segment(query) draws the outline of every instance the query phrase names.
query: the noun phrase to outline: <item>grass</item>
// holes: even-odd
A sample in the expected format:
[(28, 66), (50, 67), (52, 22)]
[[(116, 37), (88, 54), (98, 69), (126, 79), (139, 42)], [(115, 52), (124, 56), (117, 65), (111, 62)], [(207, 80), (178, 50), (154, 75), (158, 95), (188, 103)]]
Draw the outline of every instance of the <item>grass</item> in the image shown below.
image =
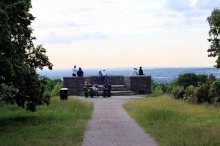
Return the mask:
[(161, 96), (156, 98), (154, 97), (135, 100), (130, 101), (124, 104), (123, 106), (129, 114), (130, 116), (134, 118), (139, 125), (153, 138), (162, 146), (216, 146), (220, 145), (220, 107), (214, 107), (210, 105), (193, 105), (179, 100), (175, 100), (167, 96)]
[(53, 97), (51, 100), (51, 105), (47, 106), (41, 106), (37, 107), (37, 112), (33, 113), (27, 111), (14, 105), (8, 105), (0, 108), (0, 145), (9, 146), (15, 145), (18, 146), (28, 146), (32, 145), (39, 146), (56, 146), (60, 145), (64, 146), (72, 145), (76, 146), (81, 144), (86, 127), (87, 121), (91, 118), (93, 110), (93, 104), (89, 102), (84, 101), (75, 99), (69, 97), (69, 99), (64, 101), (59, 99), (59, 97)]

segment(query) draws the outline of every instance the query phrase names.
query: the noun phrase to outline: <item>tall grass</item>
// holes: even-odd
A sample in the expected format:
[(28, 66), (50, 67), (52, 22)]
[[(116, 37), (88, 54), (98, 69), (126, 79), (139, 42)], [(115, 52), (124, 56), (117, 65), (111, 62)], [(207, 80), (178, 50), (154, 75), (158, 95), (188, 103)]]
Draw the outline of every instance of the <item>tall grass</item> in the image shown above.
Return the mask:
[(179, 100), (175, 100), (167, 96), (161, 96), (157, 98), (148, 98), (135, 100), (125, 103), (123, 106), (127, 111), (131, 117), (132, 117), (136, 120), (138, 124), (142, 126), (145, 131), (150, 134), (150, 136), (160, 143), (160, 145), (169, 146), (215, 146), (220, 145), (220, 107), (215, 107), (208, 105), (195, 105), (184, 102)]
[(91, 118), (93, 110), (93, 104), (88, 102), (71, 98), (65, 101), (60, 100), (59, 97), (53, 97), (51, 100), (51, 105), (47, 106), (38, 106), (36, 113), (31, 113), (24, 110), (14, 105), (8, 105), (0, 108), (0, 145), (9, 146), (15, 145), (18, 146), (27, 146), (31, 145), (40, 146), (47, 146), (70, 145), (79, 145), (82, 141), (86, 126), (87, 121)]

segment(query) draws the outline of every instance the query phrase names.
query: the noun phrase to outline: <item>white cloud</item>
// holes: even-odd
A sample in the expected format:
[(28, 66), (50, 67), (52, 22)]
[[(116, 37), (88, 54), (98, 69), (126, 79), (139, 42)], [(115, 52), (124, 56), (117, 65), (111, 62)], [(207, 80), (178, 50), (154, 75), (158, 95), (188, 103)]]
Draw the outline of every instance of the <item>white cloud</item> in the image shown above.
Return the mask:
[[(61, 67), (61, 63), (56, 61), (56, 53), (53, 53), (54, 49), (59, 52), (59, 48), (66, 49), (69, 55), (77, 53), (78, 58), (87, 56), (86, 51), (92, 53), (106, 56), (117, 61), (120, 57), (125, 58), (126, 61), (121, 62), (129, 62), (129, 57), (124, 55), (129, 55), (136, 54), (137, 58), (142, 58), (135, 60), (137, 64), (143, 62), (145, 58), (152, 58), (151, 59), (146, 59), (148, 65), (154, 61), (152, 55), (160, 57), (159, 52), (165, 48), (169, 48), (169, 52), (177, 55), (184, 54), (182, 46), (195, 50), (202, 48), (205, 55), (207, 46), (208, 31), (209, 27), (206, 19), (211, 13), (215, 5), (219, 7), (219, 0), (207, 1), (209, 0), (134, 0), (91, 0), (93, 1), (83, 0), (79, 1), (73, 0), (32, 0), (33, 9), (31, 11), (36, 18), (32, 26), (35, 29), (34, 34), (37, 38), (36, 43), (45, 44), (47, 50), (48, 46), (49, 57), (53, 58), (54, 63), (57, 68)], [(175, 63), (175, 58), (170, 57), (169, 60)], [(169, 66), (167, 62), (163, 61), (159, 64), (163, 64)], [(99, 63), (99, 58), (92, 58)], [(153, 55), (155, 50), (159, 50), (157, 54)], [(139, 53), (134, 53), (137, 49), (139, 47)], [(103, 52), (103, 47), (109, 55)], [(204, 44), (200, 46), (196, 45), (197, 43)], [(145, 53), (148, 57), (144, 57)], [(151, 53), (151, 57), (147, 55)], [(194, 60), (192, 58), (188, 60)]]

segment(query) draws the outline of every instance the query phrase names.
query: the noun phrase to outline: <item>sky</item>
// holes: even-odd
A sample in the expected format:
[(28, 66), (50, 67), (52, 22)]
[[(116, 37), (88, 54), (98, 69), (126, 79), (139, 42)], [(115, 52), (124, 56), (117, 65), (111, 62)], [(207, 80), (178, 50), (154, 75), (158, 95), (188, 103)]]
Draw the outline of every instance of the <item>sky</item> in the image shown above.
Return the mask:
[(61, 0), (32, 0), (32, 9), (29, 11), (36, 17), (31, 26), (34, 30), (32, 35), (37, 38), (34, 42), (35, 45), (43, 44), (43, 47), (47, 50), (46, 54), (53, 65), (54, 69), (72, 68), (75, 64), (77, 67), (89, 68), (140, 67), (208, 67), (214, 67), (216, 58), (208, 57), (208, 50), (211, 44), (206, 40), (209, 38), (209, 25), (206, 17), (211, 16), (211, 12), (220, 5), (220, 0)]

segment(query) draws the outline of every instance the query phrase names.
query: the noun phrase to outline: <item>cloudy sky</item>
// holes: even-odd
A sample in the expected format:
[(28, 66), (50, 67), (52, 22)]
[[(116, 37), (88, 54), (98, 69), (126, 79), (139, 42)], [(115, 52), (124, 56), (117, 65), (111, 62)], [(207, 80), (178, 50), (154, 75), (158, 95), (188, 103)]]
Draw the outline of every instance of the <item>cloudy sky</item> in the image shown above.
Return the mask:
[(141, 66), (146, 67), (212, 67), (215, 63), (215, 58), (207, 57), (207, 50), (211, 44), (207, 40), (209, 37), (208, 33), (209, 29), (207, 18), (215, 8), (220, 7), (220, 0), (32, 0), (32, 6), (31, 13), (36, 17), (31, 26), (34, 30), (33, 36), (36, 36), (35, 45), (42, 44), (46, 48), (48, 57), (56, 69), (63, 68), (71, 68), (75, 65), (85, 68), (137, 67)]

